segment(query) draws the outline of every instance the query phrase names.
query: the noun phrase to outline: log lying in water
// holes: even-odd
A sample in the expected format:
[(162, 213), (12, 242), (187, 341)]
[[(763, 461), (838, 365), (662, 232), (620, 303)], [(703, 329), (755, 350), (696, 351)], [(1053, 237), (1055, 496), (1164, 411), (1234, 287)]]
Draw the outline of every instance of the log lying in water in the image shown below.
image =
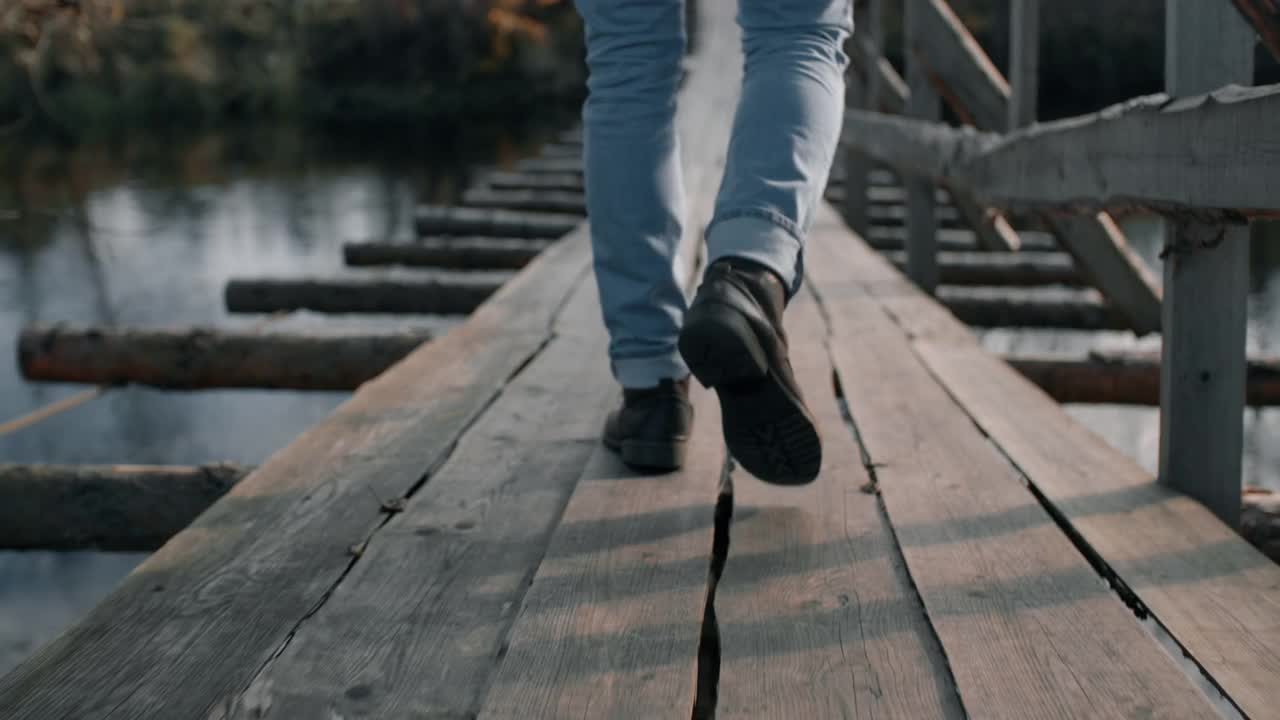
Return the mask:
[(94, 548), (117, 551), (153, 551), (182, 529), (247, 474), (248, 469), (229, 464), (194, 467), (160, 466), (81, 466), (4, 464), (0, 466), (0, 548), (19, 549), (68, 550)]
[(583, 177), (579, 174), (526, 173), (514, 172), (493, 171), (484, 176), (483, 181), (492, 188), (503, 190), (538, 190), (576, 192), (582, 192), (584, 188)]
[(581, 192), (572, 192), (553, 190), (499, 190), (481, 187), (471, 189), (464, 193), (461, 204), (468, 207), (502, 209), (537, 212), (550, 212), (585, 215), (586, 211), (585, 195)]
[[(879, 250), (902, 250), (905, 246), (906, 231), (904, 227), (899, 225), (872, 225), (864, 239), (872, 248)], [(975, 235), (972, 230), (965, 228), (940, 228), (937, 233), (938, 247), (939, 251), (960, 251), (983, 250), (977, 243)], [(1019, 236), (1022, 242), (1022, 251), (1044, 251), (1057, 250), (1058, 246), (1052, 236), (1046, 233), (1033, 231), (1019, 231)]]
[(548, 242), (502, 238), (448, 238), (426, 240), (410, 243), (364, 242), (346, 243), (343, 247), (346, 264), (354, 266), (378, 266), (397, 265), (413, 267), (432, 267), (463, 270), (502, 269), (520, 269), (548, 246)]
[(419, 235), (483, 236), (533, 238), (557, 238), (569, 232), (582, 222), (582, 218), (574, 215), (526, 212), (492, 209), (434, 206), (424, 206), (417, 209), (415, 216), (415, 226)]
[(422, 277), (396, 276), (373, 278), (347, 277), (324, 278), (236, 279), (227, 284), (224, 295), (228, 311), (239, 313), (261, 313), (304, 309), (327, 313), (377, 313), (468, 314), (502, 285), (510, 275), (501, 273), (440, 273)]
[[(1026, 286), (1051, 285), (1086, 286), (1086, 282), (1076, 269), (1070, 256), (1064, 253), (1047, 252), (967, 252), (945, 251), (938, 254), (940, 282), (953, 285)], [(900, 270), (906, 266), (906, 251), (890, 251), (885, 254)]]
[[(1020, 355), (1006, 356), (1006, 361), (1056, 400), (1063, 403), (1095, 403), (1159, 406), (1160, 358), (1158, 352), (1095, 352), (1084, 358)], [(1280, 358), (1255, 358), (1249, 360), (1247, 372), (1247, 401), (1251, 406), (1280, 406)]]
[(386, 332), (334, 335), (307, 333), (256, 333), (206, 329), (109, 329), (35, 326), (22, 331), (19, 342), (19, 361), (23, 376), (33, 380), (98, 384), (134, 383), (169, 389), (252, 388), (309, 390), (352, 390), (385, 370), (431, 337), (425, 332)]
[(1100, 330), (1109, 329), (1123, 330), (1130, 328), (1124, 318), (1106, 305), (1095, 290), (1073, 290), (1062, 288), (1003, 288), (943, 286), (938, 289), (938, 299), (962, 321), (970, 325), (981, 327), (1046, 327), (1068, 329)]

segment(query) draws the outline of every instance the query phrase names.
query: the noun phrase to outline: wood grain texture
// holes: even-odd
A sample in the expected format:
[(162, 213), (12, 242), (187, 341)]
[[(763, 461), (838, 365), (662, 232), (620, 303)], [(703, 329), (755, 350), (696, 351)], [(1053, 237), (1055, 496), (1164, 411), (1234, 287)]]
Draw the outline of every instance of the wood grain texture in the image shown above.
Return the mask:
[(789, 306), (786, 319), (794, 370), (823, 435), (823, 466), (815, 483), (802, 489), (771, 486), (737, 470), (733, 480), (733, 515), (728, 558), (716, 590), (716, 615), (719, 625), (721, 664), (717, 718), (957, 718), (963, 716), (949, 671), (905, 571), (903, 561), (874, 494), (858, 448), (835, 400), (831, 362), (826, 353), (826, 325), (811, 294), (804, 290)]
[(360, 545), (386, 518), (380, 501), (404, 497), (446, 457), (461, 434), (498, 394), (510, 376), (543, 347), (562, 302), (589, 269), (585, 228), (551, 249), (513, 279), (463, 325), (417, 351), (359, 391), (332, 415), (276, 454), (129, 575), (111, 595), (53, 642), (0, 681), (0, 703), (9, 718), (83, 718), (206, 717), (224, 711), (237, 699), (263, 665), (287, 645), (292, 630), (320, 604), (352, 566), (351, 547)]
[(421, 206), (415, 212), (415, 228), (419, 235), (482, 236), (527, 238), (557, 238), (573, 230), (581, 221), (580, 216), (557, 213), (527, 212), (497, 209), (445, 206)]
[(231, 464), (197, 466), (75, 465), (32, 465), (0, 464), (0, 548), (34, 550), (74, 550), (92, 548), (115, 551), (154, 550), (181, 530), (248, 473), (249, 469)]
[(344, 259), (348, 266), (380, 266), (393, 265), (468, 270), (499, 269), (520, 269), (547, 247), (546, 242), (499, 238), (451, 238), (447, 239), (428, 239), (410, 243), (374, 242), (350, 242), (343, 245)]
[(969, 414), (1022, 471), (1036, 489), (1119, 581), (1120, 586), (1160, 623), (1247, 715), (1256, 718), (1276, 717), (1280, 691), (1274, 680), (1280, 673), (1280, 568), (1233, 532), (1202, 505), (1158, 483), (1135, 462), (1061, 412), (1054, 401), (998, 360), (968, 347), (925, 341), (916, 344), (923, 361)]
[(598, 441), (603, 418), (618, 394), (606, 361), (607, 338), (601, 323), (575, 321), (599, 307), (594, 283), (582, 283), (562, 315), (556, 338), (508, 386), (405, 508), (372, 536), (352, 569), (233, 704), (229, 715), (236, 718), (405, 717), (475, 717), (484, 691), (496, 671), (515, 612), (547, 548), (551, 534)]
[(25, 378), (34, 380), (102, 384), (134, 383), (169, 389), (254, 388), (320, 390), (352, 390), (386, 370), (432, 337), (424, 331), (395, 331), (335, 334), (325, 333), (248, 332), (203, 328), (177, 330), (132, 328), (85, 328), (57, 325), (24, 328), (18, 341), (19, 364)]
[(468, 314), (485, 301), (509, 276), (499, 272), (469, 273), (443, 272), (428, 273), (387, 273), (376, 276), (339, 276), (323, 278), (250, 278), (229, 280), (224, 291), (225, 307), (231, 313), (262, 313), (297, 310), (331, 313), (381, 313)]
[(1197, 688), (1106, 586), (1021, 481), (1018, 473), (985, 438), (915, 356), (905, 333), (880, 306), (875, 279), (855, 280), (862, 268), (841, 264), (823, 251), (839, 241), (814, 243), (809, 277), (833, 324), (832, 355), (862, 446), (876, 469), (877, 483), (910, 573), (945, 653), (968, 715), (993, 718), (1164, 717), (1210, 718), (1217, 714)]

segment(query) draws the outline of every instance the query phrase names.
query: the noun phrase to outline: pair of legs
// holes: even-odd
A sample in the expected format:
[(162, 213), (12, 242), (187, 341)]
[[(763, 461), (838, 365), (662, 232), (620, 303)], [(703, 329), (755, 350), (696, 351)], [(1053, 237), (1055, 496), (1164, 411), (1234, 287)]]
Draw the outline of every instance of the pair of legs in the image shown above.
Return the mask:
[[(679, 275), (676, 256), (686, 210), (673, 116), (686, 44), (684, 0), (576, 0), (586, 26), (589, 96), (584, 110), (587, 205), (591, 223), (595, 271), (610, 342), (610, 358), (614, 374), (626, 390), (638, 390), (688, 378), (689, 368), (678, 347), (689, 306)], [(706, 233), (708, 263), (733, 260), (778, 280), (785, 296), (795, 293), (801, 280), (803, 243), (828, 177), (838, 138), (844, 101), (844, 42), (852, 29), (852, 0), (739, 0), (738, 20), (743, 32), (744, 80), (715, 211)]]

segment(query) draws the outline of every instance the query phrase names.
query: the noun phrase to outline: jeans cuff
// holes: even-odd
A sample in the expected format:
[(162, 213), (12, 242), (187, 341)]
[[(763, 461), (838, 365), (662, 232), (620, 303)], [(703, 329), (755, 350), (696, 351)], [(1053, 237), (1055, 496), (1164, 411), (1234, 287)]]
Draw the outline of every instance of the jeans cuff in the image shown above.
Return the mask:
[(778, 223), (755, 214), (744, 214), (723, 219), (713, 224), (707, 233), (708, 264), (726, 257), (735, 257), (753, 261), (773, 270), (782, 280), (784, 287), (796, 289), (801, 245), (798, 239), (789, 229)]
[(612, 370), (615, 377), (624, 388), (640, 389), (654, 387), (663, 379), (682, 379), (688, 377), (690, 372), (676, 349), (668, 355), (638, 358), (616, 358), (612, 360)]

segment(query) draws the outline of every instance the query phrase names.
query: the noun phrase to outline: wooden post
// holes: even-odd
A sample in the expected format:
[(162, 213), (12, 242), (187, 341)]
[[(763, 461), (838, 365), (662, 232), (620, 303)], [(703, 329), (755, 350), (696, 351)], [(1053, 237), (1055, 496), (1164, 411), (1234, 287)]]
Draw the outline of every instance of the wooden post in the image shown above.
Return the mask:
[[(1196, 498), (1232, 527), (1239, 525), (1241, 505), (1241, 465), (1246, 362), (1245, 353), (1249, 233), (1246, 225), (1211, 225), (1188, 220), (1167, 226), (1162, 315), (1163, 330), (1161, 392), (1160, 481)], [(1230, 83), (1252, 84), (1254, 34), (1229, 3), (1198, 0), (1166, 0), (1166, 90), (1173, 98), (1199, 94)]]
[(1011, 96), (1008, 109), (1008, 129), (1014, 129), (1035, 123), (1037, 116), (1040, 0), (1011, 0), (1010, 47), (1010, 68)]
[[(859, 4), (855, 25), (855, 34), (850, 40), (851, 44), (862, 42), (864, 38), (873, 47), (875, 64), (870, 67), (860, 67), (851, 62), (848, 75), (850, 104), (854, 107), (875, 111), (879, 108), (882, 83), (877, 63), (882, 56), (883, 31), (880, 0), (867, 0)], [(846, 221), (855, 232), (864, 237), (868, 230), (870, 202), (868, 198), (871, 164), (867, 158), (850, 147), (845, 149), (845, 162), (846, 172), (844, 202), (844, 213)]]
[[(932, 295), (938, 285), (938, 269), (936, 257), (937, 231), (935, 208), (934, 185), (928, 180), (904, 178), (904, 185), (907, 191), (907, 275), (922, 289)], [(929, 0), (908, 0), (906, 5), (905, 28), (906, 32), (905, 63), (910, 95), (905, 114), (911, 117), (932, 121), (939, 120), (941, 112), (940, 97), (930, 81), (918, 44), (924, 40), (921, 30), (921, 23), (929, 9), (924, 4)]]

